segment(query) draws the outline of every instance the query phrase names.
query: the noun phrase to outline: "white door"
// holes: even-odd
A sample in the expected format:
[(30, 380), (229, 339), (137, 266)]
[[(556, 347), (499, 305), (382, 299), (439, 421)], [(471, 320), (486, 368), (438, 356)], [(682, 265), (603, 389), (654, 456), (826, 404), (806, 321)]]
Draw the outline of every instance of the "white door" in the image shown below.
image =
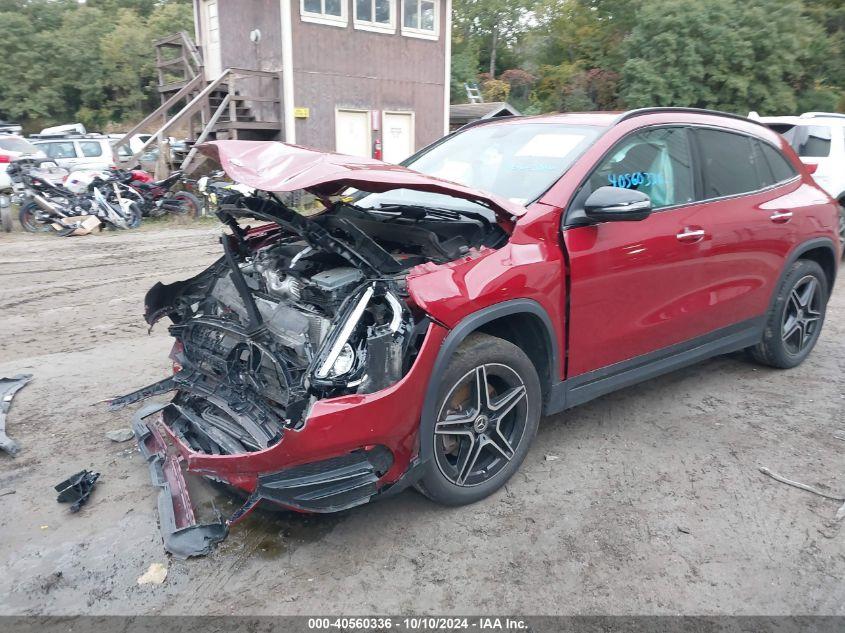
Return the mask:
[(344, 154), (365, 157), (372, 157), (370, 130), (370, 116), (368, 111), (337, 109), (336, 114), (336, 152)]
[(415, 152), (414, 139), (414, 116), (412, 112), (385, 112), (383, 116), (383, 161), (390, 163), (399, 163)]
[(219, 77), (222, 71), (221, 62), (221, 53), (218, 8), (218, 0), (203, 0), (202, 4), (202, 8), (204, 31), (203, 35), (204, 45), (203, 51), (206, 80), (211, 81)]

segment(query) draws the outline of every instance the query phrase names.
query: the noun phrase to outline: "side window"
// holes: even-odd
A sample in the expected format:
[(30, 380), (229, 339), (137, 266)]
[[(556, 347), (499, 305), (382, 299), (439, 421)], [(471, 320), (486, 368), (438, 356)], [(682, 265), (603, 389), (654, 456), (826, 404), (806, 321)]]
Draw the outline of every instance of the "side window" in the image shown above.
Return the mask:
[(697, 129), (695, 133), (699, 142), (704, 183), (704, 200), (751, 192), (769, 185), (761, 182), (753, 159), (752, 139), (745, 135), (706, 129)]
[(623, 140), (597, 168), (588, 181), (591, 192), (602, 186), (613, 186), (638, 190), (649, 195), (655, 209), (692, 202), (695, 198), (695, 188), (688, 134), (687, 129), (671, 127), (646, 130), (635, 134)]
[(788, 160), (779, 150), (765, 142), (760, 142), (762, 153), (770, 168), (773, 174), (774, 182), (779, 183), (793, 178), (799, 174)]
[(79, 143), (82, 154), (85, 157), (97, 157), (102, 156), (102, 148), (100, 143), (92, 141), (83, 141)]
[(763, 155), (762, 144), (758, 139), (749, 139), (751, 148), (750, 155), (750, 162), (754, 169), (757, 177), (757, 181), (761, 187), (767, 187), (773, 185), (776, 181), (772, 172), (770, 165)]
[(57, 142), (53, 143), (46, 143), (40, 146), (45, 152), (49, 158), (58, 159), (63, 159), (76, 158), (76, 154), (73, 142)]

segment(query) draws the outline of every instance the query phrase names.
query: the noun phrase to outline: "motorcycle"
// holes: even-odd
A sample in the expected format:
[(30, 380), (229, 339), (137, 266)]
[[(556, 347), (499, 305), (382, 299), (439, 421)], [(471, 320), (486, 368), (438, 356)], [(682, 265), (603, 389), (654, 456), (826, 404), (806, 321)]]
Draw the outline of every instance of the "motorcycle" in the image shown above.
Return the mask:
[(39, 169), (46, 161), (42, 159), (27, 159), (12, 162), (8, 170), (13, 186), (15, 200), (20, 206), (19, 219), (23, 228), (29, 232), (45, 232), (53, 231), (60, 236), (87, 233), (103, 224), (119, 229), (136, 228), (141, 222), (141, 211), (137, 203), (122, 192), (120, 184), (113, 180), (104, 178), (101, 174), (93, 176), (83, 193), (77, 193), (47, 179)]
[(237, 193), (248, 196), (253, 194), (254, 190), (244, 185), (238, 184), (226, 179), (225, 172), (221, 170), (217, 170), (205, 176), (200, 177), (197, 181), (197, 189), (203, 198), (203, 215), (209, 216), (215, 214), (222, 200), (233, 194)]
[(197, 197), (183, 188), (174, 190), (178, 185), (186, 186), (194, 182), (183, 178), (181, 171), (176, 171), (163, 180), (155, 181), (145, 172), (138, 170), (127, 171), (123, 170), (115, 170), (115, 176), (119, 181), (133, 190), (139, 197), (138, 203), (145, 217), (160, 217), (168, 213), (195, 218), (201, 214), (202, 205)]

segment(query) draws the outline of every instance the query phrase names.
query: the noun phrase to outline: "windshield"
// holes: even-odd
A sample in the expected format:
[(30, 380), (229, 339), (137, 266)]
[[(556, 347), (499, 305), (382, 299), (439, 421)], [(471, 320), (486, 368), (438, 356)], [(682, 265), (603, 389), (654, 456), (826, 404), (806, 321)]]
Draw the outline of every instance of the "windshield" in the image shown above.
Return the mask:
[(800, 157), (826, 157), (830, 155), (831, 135), (831, 128), (827, 126), (811, 125), (771, 124), (770, 128), (783, 135)]
[[(521, 204), (528, 204), (545, 192), (571, 165), (581, 152), (597, 138), (604, 128), (592, 126), (521, 122), (510, 124), (480, 125), (454, 135), (405, 165), (411, 169), (495, 194)], [(445, 195), (399, 189), (383, 193), (367, 195), (357, 202), (357, 206), (372, 207), (387, 204), (410, 204), (435, 207), (480, 209), (477, 205)]]
[(0, 137), (0, 150), (30, 154), (38, 152), (37, 148), (25, 140), (20, 138), (10, 137)]

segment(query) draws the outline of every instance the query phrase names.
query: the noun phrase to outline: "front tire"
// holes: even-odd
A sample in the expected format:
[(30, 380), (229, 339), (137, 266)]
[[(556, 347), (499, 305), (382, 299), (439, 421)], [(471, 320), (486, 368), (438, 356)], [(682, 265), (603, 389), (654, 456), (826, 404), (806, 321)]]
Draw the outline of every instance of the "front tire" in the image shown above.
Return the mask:
[(505, 484), (522, 463), (536, 434), (541, 413), (542, 395), (539, 378), (532, 362), (522, 350), (508, 341), (484, 334), (477, 333), (469, 336), (456, 352), (441, 381), (434, 427), (427, 431), (434, 434), (434, 452), (417, 487), (424, 495), (441, 504), (455, 506), (473, 503), (488, 496)]
[(827, 279), (819, 264), (814, 261), (799, 259), (789, 269), (780, 287), (774, 304), (768, 315), (763, 340), (758, 344), (750, 349), (752, 358), (762, 364), (778, 368), (792, 368), (803, 362), (815, 346), (823, 325), (829, 292)]

